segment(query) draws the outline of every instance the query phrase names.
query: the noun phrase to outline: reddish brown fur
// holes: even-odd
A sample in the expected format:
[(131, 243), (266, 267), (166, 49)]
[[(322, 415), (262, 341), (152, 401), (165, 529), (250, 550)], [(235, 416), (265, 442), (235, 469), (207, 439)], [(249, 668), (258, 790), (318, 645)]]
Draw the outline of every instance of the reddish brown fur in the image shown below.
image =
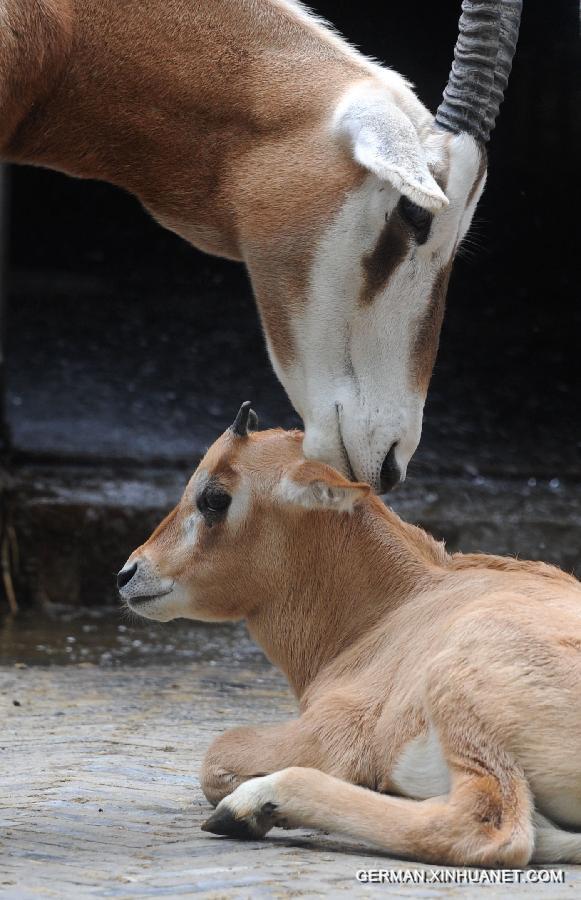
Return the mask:
[(0, 133), (5, 143), (37, 105), (45, 99), (63, 71), (71, 45), (72, 11), (70, 0), (22, 0), (18, 2), (3, 1), (0, 6)]
[[(295, 354), (289, 316), (306, 301), (306, 279), (316, 238), (346, 194), (362, 180), (363, 172), (327, 131), (328, 112), (347, 84), (362, 73), (362, 66), (275, 4), (261, 3), (259, 27), (254, 3), (215, 0), (206, 7), (183, 0), (150, 3), (76, 0), (70, 41), (67, 1), (40, 4), (28, 0), (28, 13), (17, 0), (4, 0), (9, 19), (19, 22), (20, 38), (16, 45), (0, 40), (0, 72), (11, 73), (0, 99), (0, 147), (4, 159), (47, 166), (78, 176), (106, 180), (135, 194), (159, 221), (203, 249), (246, 262), (252, 272), (258, 304), (271, 344), (282, 365), (291, 364)], [(56, 8), (60, 30), (54, 26)]]

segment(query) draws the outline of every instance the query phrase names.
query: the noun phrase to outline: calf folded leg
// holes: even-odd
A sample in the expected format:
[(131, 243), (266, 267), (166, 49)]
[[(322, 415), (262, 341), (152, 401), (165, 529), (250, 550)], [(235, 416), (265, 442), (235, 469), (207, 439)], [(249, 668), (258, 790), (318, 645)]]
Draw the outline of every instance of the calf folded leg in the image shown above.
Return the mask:
[(342, 833), (372, 843), (393, 854), (439, 864), (494, 866), (523, 866), (531, 859), (534, 843), (533, 806), (528, 783), (520, 767), (503, 746), (502, 734), (489, 726), (490, 698), (483, 688), (479, 669), (472, 662), (474, 656), (455, 646), (439, 656), (425, 678), (425, 720), (437, 734), (450, 777), (451, 790), (447, 796), (421, 800), (382, 795), (338, 779), (310, 766), (307, 754), (281, 771), (248, 781), (221, 802), (204, 827), (215, 833), (257, 838), (274, 826), (318, 828)]
[(208, 801), (214, 806), (244, 782), (256, 777), (269, 774), (294, 765), (307, 766), (317, 765), (312, 739), (300, 719), (271, 726), (239, 727), (228, 731), (216, 738), (206, 753), (201, 772), (201, 786)]

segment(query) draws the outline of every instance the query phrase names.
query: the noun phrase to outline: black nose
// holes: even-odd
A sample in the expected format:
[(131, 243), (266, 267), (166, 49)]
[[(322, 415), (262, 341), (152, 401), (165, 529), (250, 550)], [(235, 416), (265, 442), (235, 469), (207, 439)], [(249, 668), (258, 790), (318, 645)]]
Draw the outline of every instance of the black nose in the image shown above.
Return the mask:
[(119, 589), (125, 587), (133, 577), (137, 570), (137, 562), (134, 562), (129, 568), (125, 568), (120, 571), (117, 576), (117, 585)]
[(401, 480), (401, 473), (399, 468), (395, 459), (395, 450), (398, 442), (395, 442), (390, 449), (383, 463), (380, 474), (380, 487), (382, 493), (387, 493)]

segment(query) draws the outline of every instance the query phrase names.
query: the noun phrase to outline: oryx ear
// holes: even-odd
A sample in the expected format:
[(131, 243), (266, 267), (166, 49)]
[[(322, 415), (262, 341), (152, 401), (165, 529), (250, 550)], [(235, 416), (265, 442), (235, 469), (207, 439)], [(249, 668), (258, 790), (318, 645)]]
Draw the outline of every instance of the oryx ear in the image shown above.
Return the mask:
[(389, 95), (388, 88), (382, 89), (361, 84), (351, 89), (340, 102), (335, 112), (334, 125), (337, 134), (349, 143), (354, 160), (381, 179), (389, 182), (401, 193), (417, 205), (434, 212), (445, 208), (449, 201), (434, 179), (428, 167), (425, 153), (416, 130), (411, 120)]
[(366, 483), (351, 483), (330, 466), (314, 461), (303, 461), (287, 472), (281, 483), (281, 490), (283, 498), (286, 502), (303, 506), (310, 509), (331, 509), (350, 512), (356, 504), (369, 495), (371, 489)]

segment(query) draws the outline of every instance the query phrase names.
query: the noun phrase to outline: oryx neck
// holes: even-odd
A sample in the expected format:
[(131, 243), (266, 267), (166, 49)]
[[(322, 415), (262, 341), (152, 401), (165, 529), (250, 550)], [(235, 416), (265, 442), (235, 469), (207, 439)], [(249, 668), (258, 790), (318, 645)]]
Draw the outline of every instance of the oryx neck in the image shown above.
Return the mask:
[(300, 697), (322, 669), (374, 627), (382, 615), (402, 604), (435, 577), (445, 557), (443, 549), (424, 532), (407, 525), (374, 498), (351, 515), (321, 514), (311, 518), (308, 533), (298, 534), (292, 550), (280, 564), (281, 577), (277, 592), (262, 601), (248, 619), (249, 632), (262, 647), (271, 661), (283, 671), (296, 695)]

